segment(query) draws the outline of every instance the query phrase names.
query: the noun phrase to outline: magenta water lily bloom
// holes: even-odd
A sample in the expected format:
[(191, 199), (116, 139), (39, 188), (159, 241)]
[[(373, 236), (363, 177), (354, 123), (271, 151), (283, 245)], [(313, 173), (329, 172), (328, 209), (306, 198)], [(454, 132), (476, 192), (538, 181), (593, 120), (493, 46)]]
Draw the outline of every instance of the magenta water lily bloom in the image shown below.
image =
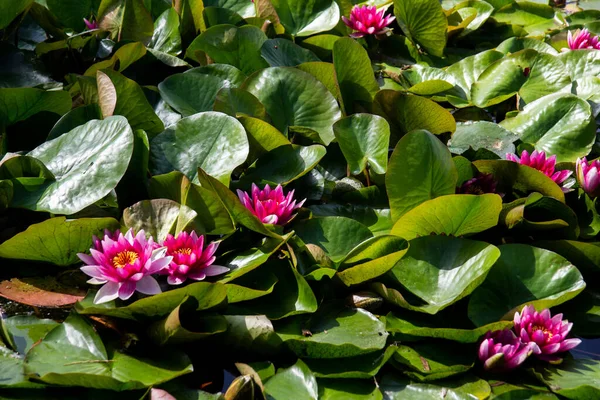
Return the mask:
[(541, 359), (547, 361), (554, 362), (562, 360), (556, 353), (562, 353), (572, 349), (581, 343), (581, 340), (575, 338), (567, 339), (569, 333), (573, 324), (567, 321), (562, 319), (563, 315), (559, 313), (552, 318), (549, 309), (545, 309), (538, 313), (533, 306), (525, 306), (521, 313), (515, 313), (514, 320), (514, 331), (519, 335), (522, 342), (526, 344), (531, 343), (535, 343), (541, 351), (536, 356)]
[(600, 42), (598, 37), (591, 34), (586, 28), (579, 30), (579, 29), (574, 32), (569, 31), (567, 40), (569, 49), (573, 50), (580, 49), (600, 49)]
[(166, 255), (167, 248), (157, 248), (152, 238), (146, 239), (145, 233), (142, 229), (134, 236), (132, 228), (124, 235), (119, 232), (117, 236), (106, 234), (102, 240), (94, 243), (94, 248), (90, 249), (91, 256), (80, 252), (78, 256), (86, 265), (80, 268), (83, 272), (92, 278), (87, 283), (103, 285), (97, 293), (94, 300), (96, 304), (107, 302), (118, 298), (125, 300), (129, 299), (135, 291), (145, 294), (152, 295), (161, 292), (159, 285), (152, 275), (167, 267), (171, 261), (172, 257)]
[(520, 365), (533, 353), (541, 353), (538, 346), (535, 342), (523, 343), (510, 329), (500, 330), (501, 331), (488, 332), (480, 345), (479, 352), (479, 358), (486, 370), (502, 372), (513, 369)]
[(251, 195), (238, 189), (237, 192), (239, 198), (243, 205), (248, 209), (264, 223), (267, 224), (284, 225), (292, 219), (292, 213), (303, 205), (306, 199), (296, 203), (294, 196), (294, 190), (290, 191), (287, 195), (284, 195), (283, 188), (279, 184), (274, 190), (267, 184), (262, 191), (254, 184), (252, 184)]
[(202, 280), (209, 276), (219, 275), (229, 271), (229, 268), (212, 264), (216, 258), (214, 255), (219, 243), (211, 242), (208, 246), (204, 247), (205, 236), (198, 236), (193, 230), (192, 233), (182, 232), (175, 237), (169, 234), (163, 243), (167, 250), (167, 255), (173, 257), (168, 267), (160, 273), (168, 275), (167, 282), (172, 285), (178, 285), (186, 281), (188, 278), (196, 281)]
[(89, 20), (85, 18), (83, 18), (85, 24), (88, 30), (91, 30), (98, 29), (98, 24), (97, 22), (93, 20)]
[(390, 25), (395, 19), (395, 17), (390, 15), (384, 17), (385, 10), (383, 9), (378, 12), (376, 6), (368, 6), (355, 6), (351, 11), (350, 18), (342, 17), (343, 22), (349, 27), (355, 31), (350, 36), (354, 38), (360, 38), (366, 35), (377, 35), (384, 34), (389, 31), (388, 25)]
[[(572, 173), (572, 171), (566, 170), (555, 171), (556, 161), (556, 156), (554, 155), (547, 157), (544, 151), (540, 151), (534, 150), (530, 155), (525, 149), (521, 154), (520, 159), (516, 154), (508, 153), (506, 155), (506, 160), (513, 161), (525, 165), (538, 170), (547, 176), (560, 186)], [(563, 188), (563, 191), (567, 191), (568, 189)]]
[(465, 182), (461, 186), (457, 191), (457, 193), (462, 194), (472, 194), (479, 195), (489, 193), (497, 193), (496, 191), (497, 183), (492, 174), (483, 173), (479, 173), (477, 176)]
[(576, 161), (576, 174), (578, 183), (583, 189), (587, 193), (593, 198), (600, 196), (600, 160), (595, 160), (589, 163), (585, 157)]

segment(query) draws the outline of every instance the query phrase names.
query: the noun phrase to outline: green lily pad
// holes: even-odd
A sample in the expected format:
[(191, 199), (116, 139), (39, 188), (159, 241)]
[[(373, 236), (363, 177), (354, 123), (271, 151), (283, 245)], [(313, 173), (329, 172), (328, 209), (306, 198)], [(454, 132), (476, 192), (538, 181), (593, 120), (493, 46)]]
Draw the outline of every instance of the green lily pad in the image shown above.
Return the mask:
[(7, 3), (0, 18), (0, 29), (4, 29), (18, 16), (32, 4), (35, 0), (17, 0), (13, 2)]
[(271, 2), (279, 18), (280, 22), (285, 28), (286, 33), (296, 36), (308, 36), (333, 29), (340, 19), (340, 10), (336, 2), (332, 0), (272, 0)]
[[(400, 296), (400, 300), (392, 301), (397, 305), (413, 310), (430, 314), (434, 314), (473, 292), (485, 279), (490, 269), (500, 255), (498, 248), (487, 243), (444, 236), (429, 236), (411, 240), (408, 252), (387, 274), (386, 279), (390, 281), (393, 289), (400, 287), (404, 288), (420, 298), (425, 303), (422, 305), (409, 303)], [(395, 299), (384, 292), (380, 294), (389, 300)], [(434, 253), (431, 248), (437, 249)]]
[(393, 129), (402, 134), (421, 129), (426, 130), (436, 135), (448, 132), (454, 132), (456, 129), (456, 122), (452, 115), (445, 109), (433, 101), (427, 98), (391, 90), (381, 90), (376, 95), (375, 100), (382, 109), (391, 125)]
[(181, 51), (180, 21), (177, 12), (172, 8), (168, 8), (154, 21), (154, 32), (148, 47), (154, 50), (173, 55), (178, 55)]
[(384, 375), (379, 386), (383, 394), (385, 399), (394, 400), (410, 399), (421, 400), (446, 399), (461, 400), (485, 399), (489, 397), (491, 390), (490, 385), (484, 380), (472, 375), (467, 375), (459, 379), (444, 380), (434, 383), (420, 383), (414, 382), (398, 374), (388, 374)]
[(556, 155), (558, 162), (574, 161), (579, 157), (583, 157), (589, 153), (594, 142), (596, 125), (592, 115), (591, 106), (584, 100), (572, 94), (555, 93), (541, 98), (529, 104), (515, 117), (504, 120), (500, 125), (519, 136), (521, 140), (534, 146), (536, 150), (544, 151), (550, 155)]
[(554, 392), (565, 398), (579, 400), (597, 398), (600, 394), (600, 361), (591, 359), (574, 359), (568, 358), (559, 365), (554, 366), (549, 364), (541, 365), (534, 370), (534, 375)]
[(382, 400), (383, 398), (381, 393), (375, 383), (366, 380), (330, 379), (317, 379), (319, 390), (319, 399), (326, 400)]
[(261, 120), (266, 119), (266, 109), (253, 95), (248, 92), (241, 89), (225, 87), (219, 91), (215, 100), (214, 111), (225, 113), (233, 117), (244, 116), (252, 117)]
[(296, 233), (305, 243), (320, 246), (334, 262), (338, 262), (345, 258), (348, 253), (357, 245), (373, 236), (367, 227), (353, 220), (343, 217), (324, 217), (320, 218), (315, 218), (295, 223), (293, 227)]
[(117, 116), (100, 121), (96, 120), (91, 121), (39, 146), (28, 154), (43, 162), (57, 179), (47, 182), (32, 191), (26, 190), (18, 181), (13, 181), (15, 193), (11, 205), (38, 211), (45, 211), (57, 214), (73, 214), (100, 200), (113, 190), (126, 172), (133, 150), (133, 135), (125, 117)]
[(386, 315), (386, 330), (391, 333), (399, 333), (412, 336), (450, 340), (462, 343), (476, 343), (484, 335), (489, 331), (501, 330), (512, 327), (512, 321), (501, 321), (488, 324), (477, 328), (471, 329), (447, 327), (440, 327), (438, 323), (423, 319), (410, 318), (406, 316), (399, 317), (391, 312)]
[(4, 129), (8, 126), (20, 121), (22, 121), (40, 112), (49, 112), (62, 115), (68, 112), (71, 108), (71, 98), (68, 92), (64, 91), (45, 91), (40, 89), (30, 88), (0, 88), (0, 128)]
[(295, 364), (288, 368), (280, 368), (275, 375), (268, 379), (264, 385), (266, 393), (269, 399), (278, 400), (284, 400), (293, 398), (299, 400), (318, 400), (318, 389), (316, 379), (310, 370), (302, 360), (298, 360)]
[(472, 347), (468, 346), (454, 344), (451, 346), (445, 346), (438, 342), (436, 343), (421, 344), (415, 343), (410, 346), (400, 345), (396, 351), (392, 359), (392, 365), (399, 366), (403, 373), (412, 379), (424, 382), (446, 378), (454, 375), (461, 374), (471, 369), (475, 365), (476, 354), (469, 351)]
[(143, 298), (124, 306), (120, 306), (114, 301), (97, 305), (93, 303), (95, 292), (90, 292), (86, 298), (76, 304), (75, 308), (79, 314), (96, 315), (104, 315), (119, 318), (135, 320), (156, 320), (167, 316), (185, 300), (186, 296), (198, 300), (197, 311), (209, 309), (217, 306), (226, 301), (227, 295), (227, 289), (225, 285), (218, 283), (196, 282), (186, 286), (168, 291), (148, 297)]
[(397, 221), (392, 229), (391, 233), (408, 240), (432, 234), (443, 234), (455, 236), (462, 236), (481, 232), (497, 225), (499, 216), (502, 209), (502, 198), (495, 194), (485, 194), (483, 195), (448, 195), (429, 200), (410, 210)]
[(87, 252), (92, 244), (92, 235), (102, 236), (105, 229), (115, 231), (120, 227), (118, 221), (112, 218), (85, 218), (67, 221), (65, 217), (56, 217), (37, 224), (30, 225), (27, 230), (14, 236), (0, 245), (0, 257), (5, 258), (47, 262), (62, 266), (67, 266), (81, 262), (76, 253)]
[(375, 78), (371, 65), (371, 61), (367, 52), (358, 42), (351, 38), (341, 38), (336, 40), (333, 46), (333, 62), (335, 70), (335, 76), (339, 86), (346, 114), (350, 114), (364, 108), (370, 109), (375, 95), (379, 90), (379, 86)]
[(304, 360), (317, 378), (339, 378), (350, 379), (354, 378), (363, 379), (373, 378), (388, 361), (396, 351), (397, 346), (391, 345), (383, 350), (357, 356), (344, 358), (318, 359), (306, 358)]
[(306, 62), (311, 62), (320, 61), (320, 59), (310, 50), (303, 48), (288, 40), (281, 38), (274, 39), (268, 39), (262, 44), (261, 51), (261, 55), (268, 63), (272, 67), (294, 67)]
[(240, 179), (240, 185), (249, 188), (251, 183), (262, 184), (280, 184), (285, 185), (303, 176), (313, 169), (326, 154), (326, 148), (320, 145), (305, 146), (291, 145), (278, 146), (257, 159), (245, 172)]
[(500, 158), (504, 158), (507, 153), (515, 153), (515, 147), (513, 143), (519, 138), (515, 134), (497, 124), (486, 121), (473, 121), (475, 122), (458, 123), (456, 130), (448, 144), (450, 151), (455, 154), (463, 154), (471, 148), (476, 151), (480, 149), (488, 150), (499, 156)]
[(565, 52), (560, 54), (559, 58), (565, 65), (565, 69), (570, 75), (572, 81), (588, 76), (597, 76), (600, 72), (600, 55), (592, 49), (581, 49), (583, 50)]
[(202, 168), (206, 172), (226, 185), (229, 185), (231, 172), (246, 160), (249, 150), (248, 141), (243, 126), (234, 118), (218, 112), (202, 112), (180, 120), (168, 128), (151, 142), (151, 156), (152, 166), (151, 171), (155, 174), (162, 174), (177, 170), (181, 171), (192, 181), (198, 181), (198, 168)]
[(155, 322), (148, 327), (148, 334), (152, 340), (160, 346), (192, 342), (200, 340), (212, 335), (215, 335), (226, 331), (228, 326), (227, 320), (221, 315), (199, 315), (193, 311), (197, 306), (197, 301), (193, 298), (186, 298), (181, 305), (177, 306), (165, 319)]
[[(329, 359), (345, 357), (352, 357), (366, 354), (384, 348), (388, 334), (385, 330), (385, 324), (377, 319), (374, 315), (362, 309), (346, 309), (338, 307), (333, 306), (323, 308), (316, 314), (309, 319), (303, 316), (287, 319), (275, 326), (277, 334), (296, 355), (301, 358)], [(303, 329), (312, 333), (307, 335), (302, 334)]]
[[(139, 389), (153, 386), (191, 372), (192, 366), (188, 358), (180, 353), (160, 354), (152, 354), (156, 356), (160, 355), (160, 360), (145, 360), (117, 350), (107, 349), (94, 329), (83, 317), (72, 314), (66, 321), (49, 332), (42, 341), (28, 352), (25, 367), (25, 373), (34, 375), (40, 380), (48, 384), (71, 385), (102, 389), (124, 390)], [(60, 364), (55, 363), (57, 359), (61, 360)]]
[(419, 43), (428, 52), (433, 56), (442, 57), (446, 45), (448, 22), (439, 1), (435, 0), (394, 0), (394, 13), (403, 32), (410, 39)]
[(334, 138), (332, 126), (341, 116), (341, 112), (335, 99), (322, 83), (316, 80), (312, 75), (296, 69), (284, 67), (271, 67), (258, 72), (250, 76), (245, 82), (242, 88), (248, 91), (258, 98), (265, 106), (274, 126), (280, 131), (287, 134), (288, 128), (295, 126), (311, 129), (318, 133), (321, 140), (327, 146)]
[(415, 131), (404, 136), (398, 143), (390, 159), (385, 181), (393, 220), (396, 221), (403, 215), (427, 200), (440, 196), (454, 194), (458, 176), (457, 171), (448, 148), (434, 136), (426, 131)]
[(586, 242), (571, 240), (540, 240), (533, 243), (536, 247), (540, 247), (555, 252), (568, 260), (576, 267), (580, 270), (585, 277), (593, 277), (600, 274), (600, 244), (597, 242)]
[(199, 52), (204, 52), (217, 63), (224, 64), (228, 64), (237, 68), (246, 74), (252, 73), (268, 66), (267, 62), (261, 57), (261, 46), (267, 41), (267, 37), (259, 28), (249, 25), (238, 27), (234, 25), (224, 24), (210, 27), (194, 40), (187, 49), (186, 56), (198, 62), (200, 61)]
[(199, 112), (212, 111), (218, 93), (222, 88), (239, 86), (244, 81), (244, 74), (239, 70), (231, 65), (217, 64), (212, 64), (207, 66), (195, 68), (181, 74), (174, 74), (170, 76), (158, 85), (161, 96), (168, 104), (185, 117)]
[(312, 205), (308, 207), (315, 217), (336, 216), (340, 216), (353, 219), (368, 227), (375, 236), (384, 235), (388, 234), (393, 226), (390, 210), (386, 208), (381, 209), (358, 205), (345, 205), (330, 203), (328, 204)]
[(22, 315), (17, 315), (8, 318), (2, 319), (0, 324), (4, 338), (6, 338), (9, 345), (20, 354), (25, 355), (37, 341), (41, 340), (45, 335), (59, 324), (55, 321), (50, 319), (40, 319), (34, 316)]
[(567, 260), (555, 253), (542, 249), (522, 244), (508, 244), (500, 246), (501, 256), (490, 272), (484, 283), (474, 291), (470, 299), (468, 313), (470, 319), (478, 326), (502, 319), (512, 319), (515, 312), (520, 311), (523, 306), (529, 304), (533, 305), (538, 309), (549, 308), (565, 302), (573, 298), (585, 288), (585, 283), (579, 271)]
[(333, 127), (334, 133), (346, 160), (347, 160), (352, 174), (357, 175), (364, 171), (368, 164), (371, 170), (378, 174), (384, 174), (387, 169), (390, 129), (386, 120), (378, 116), (367, 114), (354, 114), (336, 122)]

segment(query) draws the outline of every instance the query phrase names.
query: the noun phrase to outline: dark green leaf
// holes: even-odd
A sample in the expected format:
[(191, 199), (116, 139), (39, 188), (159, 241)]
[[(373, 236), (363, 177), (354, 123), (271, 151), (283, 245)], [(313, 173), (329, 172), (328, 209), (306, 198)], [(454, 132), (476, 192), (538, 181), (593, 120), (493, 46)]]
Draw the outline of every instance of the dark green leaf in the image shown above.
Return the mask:
[(491, 270), (486, 280), (472, 295), (469, 302), (469, 318), (478, 326), (502, 319), (512, 319), (515, 312), (520, 310), (526, 304), (534, 305), (537, 309), (549, 308), (569, 300), (574, 297), (584, 289), (585, 283), (579, 271), (567, 260), (555, 253), (542, 249), (522, 244), (509, 244), (500, 246), (501, 255), (497, 262)]

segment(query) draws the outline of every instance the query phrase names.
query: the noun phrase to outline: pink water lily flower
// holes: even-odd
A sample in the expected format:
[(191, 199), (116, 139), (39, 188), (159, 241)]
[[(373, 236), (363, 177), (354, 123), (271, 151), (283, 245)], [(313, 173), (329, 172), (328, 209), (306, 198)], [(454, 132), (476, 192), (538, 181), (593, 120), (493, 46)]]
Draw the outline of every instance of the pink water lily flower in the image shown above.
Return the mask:
[(542, 360), (553, 362), (562, 360), (556, 353), (562, 353), (572, 349), (581, 343), (581, 340), (576, 338), (566, 339), (573, 325), (567, 321), (562, 319), (563, 315), (559, 313), (552, 318), (549, 309), (544, 309), (542, 312), (538, 313), (533, 306), (525, 306), (521, 313), (516, 312), (514, 318), (514, 331), (519, 335), (522, 342), (526, 344), (530, 343), (534, 343), (540, 348), (541, 352), (535, 355)]
[(218, 247), (218, 243), (212, 242), (204, 248), (204, 236), (198, 236), (193, 230), (192, 233), (182, 232), (175, 237), (169, 234), (162, 244), (167, 248), (167, 255), (172, 257), (172, 260), (167, 268), (159, 273), (168, 275), (167, 282), (172, 285), (178, 285), (189, 279), (200, 281), (209, 276), (219, 275), (229, 271), (229, 268), (212, 264), (216, 258), (214, 255)]
[(485, 370), (496, 371), (500, 372), (510, 370), (515, 368), (522, 364), (531, 354), (541, 352), (538, 346), (535, 342), (523, 343), (510, 329), (506, 329), (487, 333), (484, 338), (480, 346), (478, 355), (481, 362), (483, 362)]
[(349, 27), (355, 31), (350, 36), (354, 38), (360, 38), (366, 35), (378, 35), (387, 33), (389, 30), (388, 26), (395, 20), (395, 17), (390, 15), (384, 17), (385, 10), (383, 9), (378, 12), (376, 7), (364, 5), (365, 6), (357, 6), (353, 7), (350, 14), (350, 18), (342, 17), (343, 22)]
[[(555, 171), (556, 161), (556, 156), (554, 155), (547, 158), (545, 152), (534, 150), (530, 155), (525, 149), (521, 154), (520, 159), (516, 154), (508, 153), (506, 155), (506, 160), (513, 161), (525, 165), (538, 170), (550, 178), (560, 186), (573, 172), (569, 170), (565, 170)], [(570, 189), (562, 188), (564, 192)]]
[(93, 20), (89, 20), (85, 18), (83, 18), (83, 20), (88, 30), (94, 30), (99, 28), (97, 21)]
[(489, 193), (497, 193), (496, 189), (497, 187), (497, 181), (494, 179), (492, 174), (483, 173), (479, 173), (477, 176), (465, 182), (461, 186), (457, 191), (458, 194), (472, 194), (479, 195)]
[(92, 278), (87, 283), (103, 285), (95, 296), (94, 303), (98, 304), (103, 303), (119, 298), (123, 300), (129, 299), (135, 291), (145, 294), (152, 295), (161, 292), (159, 285), (152, 275), (167, 267), (171, 261), (172, 257), (166, 255), (167, 248), (157, 248), (152, 238), (146, 239), (145, 233), (142, 229), (135, 237), (131, 228), (124, 236), (120, 231), (117, 235), (105, 234), (103, 240), (94, 242), (94, 247), (90, 249), (90, 255), (78, 252), (78, 256), (86, 265), (80, 268), (83, 272)]
[(593, 35), (585, 28), (581, 30), (577, 29), (575, 32), (569, 31), (567, 40), (568, 44), (570, 50), (583, 49), (600, 49), (600, 42), (598, 37)]
[(593, 198), (600, 197), (600, 158), (589, 163), (585, 157), (581, 159), (577, 159), (576, 164), (576, 175), (578, 183), (583, 189), (587, 193)]
[(284, 225), (291, 220), (293, 211), (301, 207), (307, 199), (305, 199), (297, 203), (294, 199), (294, 190), (290, 191), (286, 196), (283, 192), (282, 186), (278, 185), (274, 190), (267, 184), (262, 191), (254, 184), (252, 184), (251, 195), (238, 189), (237, 192), (239, 198), (243, 205), (255, 215), (262, 222), (266, 224)]

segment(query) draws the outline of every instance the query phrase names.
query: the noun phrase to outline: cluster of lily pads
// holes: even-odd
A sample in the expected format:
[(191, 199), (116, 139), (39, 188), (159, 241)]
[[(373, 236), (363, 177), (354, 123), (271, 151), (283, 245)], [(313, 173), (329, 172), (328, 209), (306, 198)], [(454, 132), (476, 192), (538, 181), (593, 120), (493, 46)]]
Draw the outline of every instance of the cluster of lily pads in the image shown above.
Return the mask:
[(586, 7), (594, 1), (456, 0), (11, 0), (0, 8), (0, 398), (247, 399), (431, 399), (600, 398), (600, 240), (600, 135), (600, 11)]

